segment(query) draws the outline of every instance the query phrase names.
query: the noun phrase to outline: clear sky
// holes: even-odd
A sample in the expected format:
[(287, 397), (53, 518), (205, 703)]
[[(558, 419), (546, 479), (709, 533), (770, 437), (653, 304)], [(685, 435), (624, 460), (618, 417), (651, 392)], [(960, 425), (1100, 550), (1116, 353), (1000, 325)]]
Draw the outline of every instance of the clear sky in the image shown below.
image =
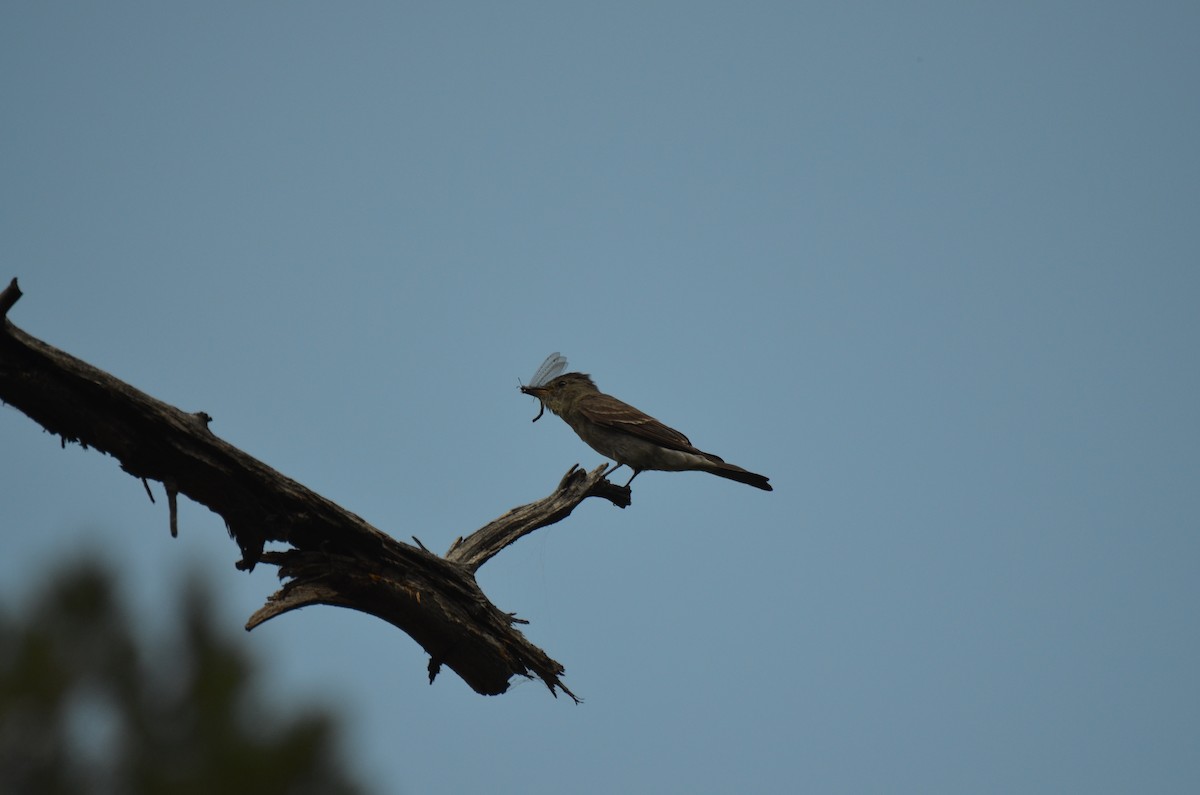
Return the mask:
[[(1200, 787), (1200, 355), (1200, 7), (1195, 3), (6, 3), (0, 14), (0, 278), (19, 277), (26, 295), (10, 315), (25, 330), (187, 411), (207, 410), (215, 433), (391, 533), (439, 549), (514, 506), (545, 496), (569, 466), (602, 462), (553, 416), (531, 426), (537, 405), (516, 387), (554, 349), (610, 391), (686, 433), (699, 446), (772, 478), (773, 494), (697, 473), (644, 473), (626, 511), (595, 501), (486, 564), (480, 580), (497, 605), (531, 621), (526, 633), (563, 664), (581, 707), (528, 682), (495, 699), (475, 695), (449, 670), (430, 687), (420, 647), (388, 624), (342, 610), (315, 607), (275, 620), (247, 637), (281, 704), (321, 702), (345, 708), (355, 769), (383, 792), (1184, 793)], [(166, 511), (111, 459), (52, 439), (16, 410), (0, 406), (0, 595), (10, 607), (60, 558), (99, 553), (117, 565), (149, 628), (163, 624), (166, 597), (191, 565), (215, 576), (232, 632), (276, 586), (270, 567), (242, 574), (220, 518), (185, 501), (179, 539), (169, 538)]]

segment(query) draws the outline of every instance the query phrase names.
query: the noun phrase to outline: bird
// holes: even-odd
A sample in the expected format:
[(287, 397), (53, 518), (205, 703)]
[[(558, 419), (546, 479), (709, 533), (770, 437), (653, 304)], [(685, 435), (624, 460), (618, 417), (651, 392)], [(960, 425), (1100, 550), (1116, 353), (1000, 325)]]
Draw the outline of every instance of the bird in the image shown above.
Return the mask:
[(547, 408), (566, 422), (584, 442), (597, 452), (617, 462), (608, 475), (621, 466), (629, 466), (633, 471), (626, 487), (644, 470), (674, 471), (702, 471), (768, 491), (773, 490), (766, 476), (751, 472), (695, 447), (685, 435), (632, 406), (599, 390), (589, 375), (575, 371), (546, 379), (545, 374), (556, 374), (565, 368), (566, 360), (556, 353), (548, 358), (529, 385), (520, 387), (521, 392), (538, 398), (543, 411)]

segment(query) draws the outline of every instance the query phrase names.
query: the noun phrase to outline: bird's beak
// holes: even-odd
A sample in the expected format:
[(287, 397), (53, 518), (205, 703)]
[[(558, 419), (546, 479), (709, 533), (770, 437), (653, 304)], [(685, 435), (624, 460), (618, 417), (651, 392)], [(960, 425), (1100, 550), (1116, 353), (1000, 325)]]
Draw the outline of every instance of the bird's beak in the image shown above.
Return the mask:
[(521, 386), (520, 391), (525, 394), (533, 396), (539, 399), (540, 407), (538, 415), (534, 417), (532, 421), (535, 422), (543, 416), (545, 408), (545, 404), (543, 397), (548, 390), (544, 387)]

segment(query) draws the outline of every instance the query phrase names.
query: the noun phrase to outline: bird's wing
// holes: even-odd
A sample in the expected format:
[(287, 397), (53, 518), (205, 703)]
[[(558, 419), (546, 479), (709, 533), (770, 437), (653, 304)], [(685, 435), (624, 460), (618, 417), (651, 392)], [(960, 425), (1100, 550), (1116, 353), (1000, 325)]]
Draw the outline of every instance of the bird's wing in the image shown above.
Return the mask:
[(689, 452), (699, 452), (685, 435), (628, 404), (608, 394), (596, 393), (587, 396), (580, 400), (578, 408), (586, 418), (607, 428), (627, 433), (668, 448)]

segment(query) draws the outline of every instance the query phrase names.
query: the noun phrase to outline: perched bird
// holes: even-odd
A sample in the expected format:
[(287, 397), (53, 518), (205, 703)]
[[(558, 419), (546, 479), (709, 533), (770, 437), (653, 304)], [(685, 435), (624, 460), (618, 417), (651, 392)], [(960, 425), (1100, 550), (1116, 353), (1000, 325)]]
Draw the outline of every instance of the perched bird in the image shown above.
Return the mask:
[(548, 358), (529, 385), (520, 387), (523, 393), (537, 397), (543, 406), (563, 419), (585, 443), (601, 454), (616, 461), (618, 466), (627, 465), (634, 471), (626, 486), (644, 470), (684, 471), (689, 470), (703, 471), (769, 491), (773, 490), (766, 477), (725, 462), (719, 457), (695, 448), (686, 436), (611, 395), (600, 392), (588, 375), (576, 372), (558, 375), (566, 365), (566, 359), (556, 352)]

